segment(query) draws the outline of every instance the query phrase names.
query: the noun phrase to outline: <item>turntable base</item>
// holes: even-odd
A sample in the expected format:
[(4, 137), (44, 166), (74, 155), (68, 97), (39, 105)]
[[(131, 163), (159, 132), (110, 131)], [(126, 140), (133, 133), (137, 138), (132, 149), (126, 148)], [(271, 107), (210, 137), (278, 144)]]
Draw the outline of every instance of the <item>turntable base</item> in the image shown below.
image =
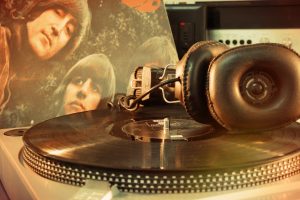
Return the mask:
[[(111, 190), (106, 182), (92, 182), (83, 187), (79, 187), (56, 182), (44, 178), (38, 175), (34, 172), (26, 165), (20, 159), (19, 155), (23, 145), (22, 138), (20, 137), (5, 136), (3, 133), (8, 130), (0, 130), (0, 178), (10, 198), (15, 200), (38, 199), (48, 200), (57, 199), (99, 199), (103, 198), (106, 195), (110, 200)], [(299, 199), (300, 193), (300, 174), (271, 184), (269, 184), (236, 190), (220, 192), (199, 193), (183, 194), (141, 194), (118, 192), (113, 199), (149, 200), (168, 199), (175, 200), (184, 199), (189, 199), (193, 200), (204, 199), (208, 200), (231, 199), (233, 200), (238, 199), (257, 200), (270, 199), (274, 200)]]

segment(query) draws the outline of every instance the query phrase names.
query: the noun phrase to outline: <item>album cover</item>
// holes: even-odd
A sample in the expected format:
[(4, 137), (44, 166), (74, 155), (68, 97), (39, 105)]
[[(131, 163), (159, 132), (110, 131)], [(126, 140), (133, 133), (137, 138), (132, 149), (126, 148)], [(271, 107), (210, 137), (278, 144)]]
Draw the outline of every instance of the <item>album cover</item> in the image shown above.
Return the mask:
[(130, 83), (129, 78), (137, 66), (151, 64), (162, 67), (171, 63), (176, 63), (178, 59), (170, 27), (164, 5), (163, 0), (149, 0), (145, 1), (133, 0), (22, 0), (5, 0), (0, 2), (0, 111), (0, 128), (27, 126), (55, 117), (89, 110), (106, 109), (108, 104), (113, 103), (117, 94), (125, 94)]

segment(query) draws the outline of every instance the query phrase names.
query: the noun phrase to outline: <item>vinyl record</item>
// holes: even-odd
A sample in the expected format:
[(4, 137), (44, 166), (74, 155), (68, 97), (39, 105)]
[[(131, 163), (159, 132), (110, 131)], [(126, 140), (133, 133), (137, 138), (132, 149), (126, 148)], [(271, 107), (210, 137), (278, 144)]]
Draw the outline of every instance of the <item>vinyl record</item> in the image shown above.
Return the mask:
[(25, 145), (23, 156), (26, 162), (30, 166), (39, 174), (47, 178), (71, 184), (82, 185), (86, 179), (106, 180), (117, 185), (119, 189), (124, 191), (153, 193), (172, 192), (194, 192), (224, 190), (252, 186), (275, 181), (298, 173), (300, 169), (300, 126), (296, 123), (290, 126), (277, 130), (261, 132), (234, 133), (214, 130), (209, 126), (196, 123), (184, 116), (180, 110), (166, 107), (152, 109), (160, 111), (156, 113), (143, 111), (133, 114), (122, 111), (95, 111), (80, 113), (52, 119), (39, 124), (28, 130), (23, 137)]

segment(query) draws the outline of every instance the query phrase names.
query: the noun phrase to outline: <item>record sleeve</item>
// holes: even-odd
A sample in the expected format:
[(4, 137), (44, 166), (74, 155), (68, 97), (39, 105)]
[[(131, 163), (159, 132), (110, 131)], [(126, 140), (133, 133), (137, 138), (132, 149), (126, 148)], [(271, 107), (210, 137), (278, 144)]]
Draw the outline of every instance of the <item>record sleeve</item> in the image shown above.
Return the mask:
[(178, 59), (163, 1), (159, 0), (140, 1), (116, 0), (57, 0), (53, 1), (47, 0), (25, 0), (17, 1), (5, 0), (0, 2), (0, 43), (1, 47), (0, 78), (0, 128), (28, 126), (55, 117), (67, 114), (97, 109), (103, 109), (107, 103), (115, 101), (114, 96), (120, 93), (125, 94), (129, 83), (129, 79), (131, 74), (137, 66), (154, 63), (158, 66), (163, 66), (170, 63), (176, 63)]

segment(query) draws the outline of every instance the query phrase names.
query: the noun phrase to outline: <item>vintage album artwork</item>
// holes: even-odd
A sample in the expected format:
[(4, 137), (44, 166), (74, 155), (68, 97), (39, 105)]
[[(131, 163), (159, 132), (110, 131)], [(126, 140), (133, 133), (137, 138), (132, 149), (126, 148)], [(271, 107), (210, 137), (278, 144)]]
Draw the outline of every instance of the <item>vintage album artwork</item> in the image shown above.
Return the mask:
[(167, 16), (162, 0), (148, 0), (144, 1), (134, 0), (5, 0), (0, 2), (0, 111), (0, 128), (29, 126), (54, 117), (90, 110), (100, 109), (106, 109), (108, 104), (115, 103), (117, 95), (126, 93), (131, 75), (136, 67), (141, 65), (154, 64), (162, 67), (171, 63), (176, 63), (178, 59)]

